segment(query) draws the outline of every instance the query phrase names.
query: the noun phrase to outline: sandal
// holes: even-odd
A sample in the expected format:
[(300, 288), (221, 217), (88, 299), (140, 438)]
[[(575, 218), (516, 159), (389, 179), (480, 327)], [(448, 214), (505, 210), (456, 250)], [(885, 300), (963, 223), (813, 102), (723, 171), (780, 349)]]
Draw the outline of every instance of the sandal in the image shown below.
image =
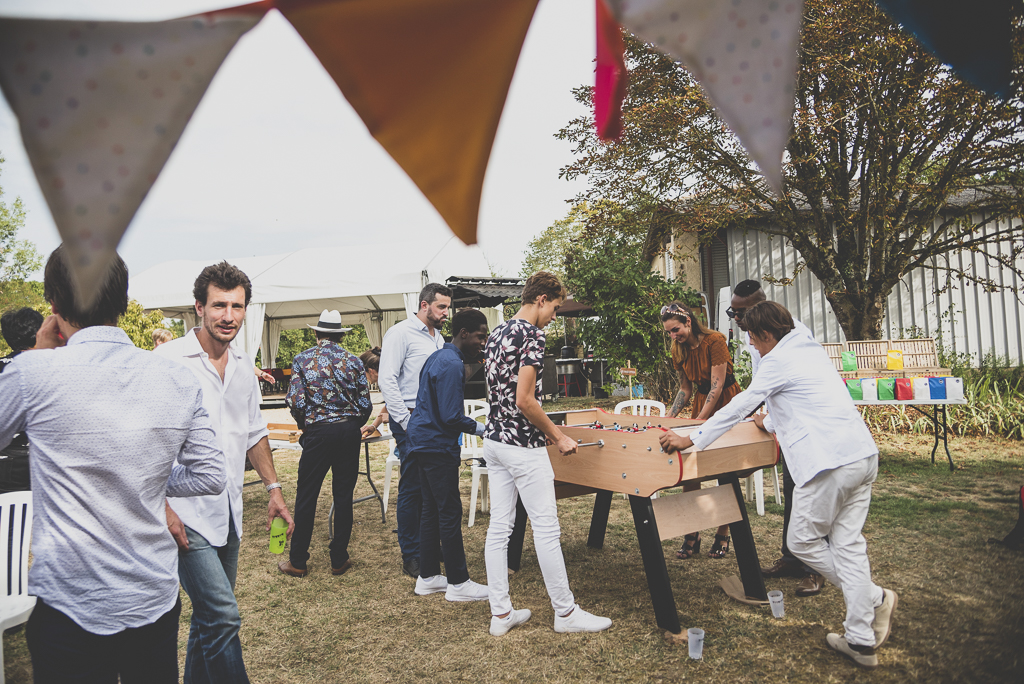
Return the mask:
[(685, 560), (700, 552), (701, 543), (700, 532), (692, 534), (688, 534), (684, 536), (684, 544), (676, 553), (676, 559)]
[(730, 546), (730, 536), (715, 534), (715, 541), (709, 553), (709, 557), (719, 559), (723, 557), (728, 553)]

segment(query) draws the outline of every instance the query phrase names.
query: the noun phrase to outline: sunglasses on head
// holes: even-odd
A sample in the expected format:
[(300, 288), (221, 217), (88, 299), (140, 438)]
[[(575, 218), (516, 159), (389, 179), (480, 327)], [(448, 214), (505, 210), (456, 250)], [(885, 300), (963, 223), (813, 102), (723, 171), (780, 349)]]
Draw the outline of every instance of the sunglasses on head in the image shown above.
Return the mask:
[(739, 320), (743, 318), (745, 311), (744, 309), (736, 310), (730, 307), (726, 309), (726, 314), (730, 319)]
[(660, 311), (660, 315), (664, 316), (667, 314), (676, 313), (681, 314), (685, 316), (686, 312), (677, 304), (670, 304), (662, 307)]

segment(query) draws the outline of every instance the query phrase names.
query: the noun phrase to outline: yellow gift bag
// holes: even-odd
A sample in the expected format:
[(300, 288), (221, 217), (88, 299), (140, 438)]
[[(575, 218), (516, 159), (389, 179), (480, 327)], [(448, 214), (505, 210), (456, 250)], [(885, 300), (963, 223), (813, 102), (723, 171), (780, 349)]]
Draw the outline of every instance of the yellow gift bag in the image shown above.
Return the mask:
[(887, 370), (902, 370), (904, 367), (903, 362), (902, 351), (898, 350), (887, 350)]

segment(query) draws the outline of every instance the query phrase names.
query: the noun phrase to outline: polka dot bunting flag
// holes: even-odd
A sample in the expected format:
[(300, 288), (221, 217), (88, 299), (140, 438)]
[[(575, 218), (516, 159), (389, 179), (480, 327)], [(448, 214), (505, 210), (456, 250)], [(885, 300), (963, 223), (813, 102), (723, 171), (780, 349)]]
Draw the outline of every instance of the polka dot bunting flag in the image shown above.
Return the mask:
[(18, 118), (24, 144), (63, 241), (71, 253), (74, 276), (83, 305), (91, 302), (123, 233), (160, 172), (221, 63), (242, 34), (254, 26), (266, 10), (261, 8), (243, 8), (168, 21), (144, 23), (0, 19), (0, 88)]
[(803, 0), (607, 0), (623, 26), (643, 40), (652, 43), (684, 65), (701, 83), (720, 116), (736, 134), (771, 186), (778, 194), (782, 193), (781, 161), (791, 130)]

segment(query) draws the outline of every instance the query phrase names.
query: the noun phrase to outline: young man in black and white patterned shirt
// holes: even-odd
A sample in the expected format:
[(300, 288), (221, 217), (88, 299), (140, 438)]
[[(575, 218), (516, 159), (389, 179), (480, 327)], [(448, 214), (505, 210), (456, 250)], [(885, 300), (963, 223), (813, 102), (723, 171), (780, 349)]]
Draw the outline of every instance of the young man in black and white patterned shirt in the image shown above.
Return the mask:
[(530, 610), (514, 610), (509, 595), (507, 552), (509, 536), (515, 521), (517, 495), (522, 500), (532, 524), (536, 551), (548, 594), (555, 612), (555, 632), (595, 632), (607, 629), (613, 624), (610, 619), (590, 614), (578, 606), (569, 587), (560, 541), (560, 531), (554, 487), (554, 476), (546, 448), (549, 439), (564, 454), (576, 452), (576, 443), (555, 426), (540, 406), (540, 370), (543, 366), (545, 337), (542, 329), (553, 320), (565, 297), (565, 290), (556, 276), (542, 271), (530, 277), (524, 286), (521, 309), (512, 319), (496, 327), (489, 337), (485, 351), (490, 410), (484, 436), (484, 457), (487, 463), (491, 503), (491, 517), (486, 541), (485, 554), (492, 618), (489, 632), (497, 637), (531, 618)]

